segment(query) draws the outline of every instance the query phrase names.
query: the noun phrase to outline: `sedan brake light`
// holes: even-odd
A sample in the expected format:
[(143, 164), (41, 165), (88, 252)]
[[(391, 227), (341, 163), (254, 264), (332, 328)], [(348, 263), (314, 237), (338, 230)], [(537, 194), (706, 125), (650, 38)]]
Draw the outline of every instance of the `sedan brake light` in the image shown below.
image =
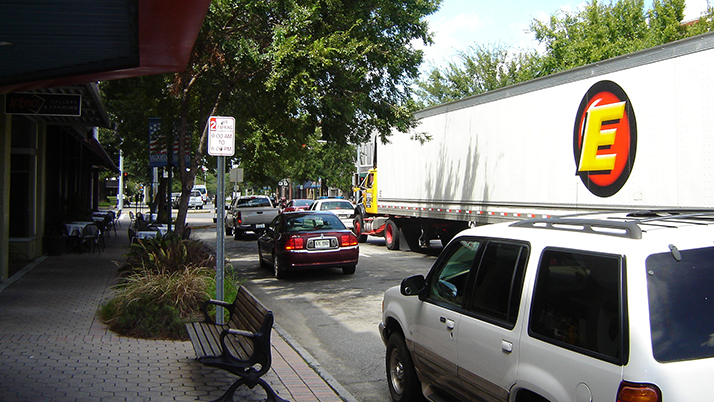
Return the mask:
[(352, 246), (356, 246), (358, 243), (356, 236), (350, 233), (351, 234), (345, 234), (340, 236), (340, 242), (342, 247)]
[(292, 236), (286, 241), (285, 246), (285, 250), (295, 250), (304, 249), (304, 239), (300, 237)]
[(658, 387), (652, 384), (642, 384), (626, 382), (623, 381), (620, 386), (617, 397), (617, 402), (661, 402), (661, 392)]

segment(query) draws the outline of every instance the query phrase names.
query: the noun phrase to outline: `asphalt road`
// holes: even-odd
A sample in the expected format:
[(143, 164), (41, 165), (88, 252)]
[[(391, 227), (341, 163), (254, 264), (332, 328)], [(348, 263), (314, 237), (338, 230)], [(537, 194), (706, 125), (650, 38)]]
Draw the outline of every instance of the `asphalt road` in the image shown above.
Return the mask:
[[(426, 252), (387, 251), (382, 239), (369, 237), (368, 242), (360, 245), (360, 261), (354, 275), (344, 275), (340, 269), (304, 271), (289, 275), (285, 280), (275, 280), (271, 269), (261, 268), (258, 262), (257, 245), (254, 236), (237, 241), (230, 237), (225, 238), (225, 257), (237, 273), (248, 282), (244, 284), (270, 309), (275, 313), (276, 322), (318, 361), (322, 367), (350, 392), (360, 402), (386, 402), (391, 401), (386, 382), (384, 357), (385, 349), (378, 332), (378, 324), (381, 318), (381, 303), (384, 292), (389, 287), (398, 285), (403, 278), (416, 274), (426, 274), (435, 260), (439, 247)], [(188, 219), (191, 226), (212, 225), (213, 212), (192, 212)], [(210, 229), (204, 232), (204, 238), (210, 235)]]

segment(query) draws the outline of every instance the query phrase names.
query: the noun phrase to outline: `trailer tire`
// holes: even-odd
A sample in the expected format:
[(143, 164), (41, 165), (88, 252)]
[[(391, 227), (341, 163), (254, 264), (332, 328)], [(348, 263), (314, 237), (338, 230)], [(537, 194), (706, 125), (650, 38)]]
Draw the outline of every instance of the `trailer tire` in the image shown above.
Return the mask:
[(399, 250), (399, 229), (395, 223), (391, 220), (387, 220), (385, 226), (384, 235), (386, 247), (390, 250)]

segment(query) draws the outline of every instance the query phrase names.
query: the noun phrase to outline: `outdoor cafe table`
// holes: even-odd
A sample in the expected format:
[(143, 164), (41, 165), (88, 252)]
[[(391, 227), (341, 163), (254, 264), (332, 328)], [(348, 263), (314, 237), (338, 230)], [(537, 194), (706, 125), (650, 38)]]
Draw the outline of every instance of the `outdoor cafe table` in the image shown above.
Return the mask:
[(160, 236), (160, 232), (156, 230), (146, 230), (144, 231), (140, 231), (136, 233), (136, 238), (138, 239), (142, 239), (155, 238), (158, 236)]
[(76, 222), (73, 222), (65, 224), (65, 228), (69, 236), (79, 236), (81, 237), (83, 230), (86, 226), (93, 223), (94, 222), (89, 222), (80, 221)]
[(168, 231), (168, 226), (165, 224), (155, 224), (150, 226), (152, 227), (150, 228), (154, 228), (158, 230), (162, 236), (166, 235), (166, 234)]
[(142, 230), (137, 232), (136, 237), (138, 239), (154, 238), (158, 236), (163, 237), (168, 231), (167, 225), (163, 224), (155, 224), (150, 226), (147, 230)]

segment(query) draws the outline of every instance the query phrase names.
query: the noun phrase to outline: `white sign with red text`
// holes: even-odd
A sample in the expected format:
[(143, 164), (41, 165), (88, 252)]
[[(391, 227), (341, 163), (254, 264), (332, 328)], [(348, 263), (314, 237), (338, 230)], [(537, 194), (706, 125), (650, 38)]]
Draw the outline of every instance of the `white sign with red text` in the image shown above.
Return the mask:
[(235, 152), (235, 120), (233, 117), (211, 116), (208, 122), (208, 154), (212, 156), (233, 156)]

